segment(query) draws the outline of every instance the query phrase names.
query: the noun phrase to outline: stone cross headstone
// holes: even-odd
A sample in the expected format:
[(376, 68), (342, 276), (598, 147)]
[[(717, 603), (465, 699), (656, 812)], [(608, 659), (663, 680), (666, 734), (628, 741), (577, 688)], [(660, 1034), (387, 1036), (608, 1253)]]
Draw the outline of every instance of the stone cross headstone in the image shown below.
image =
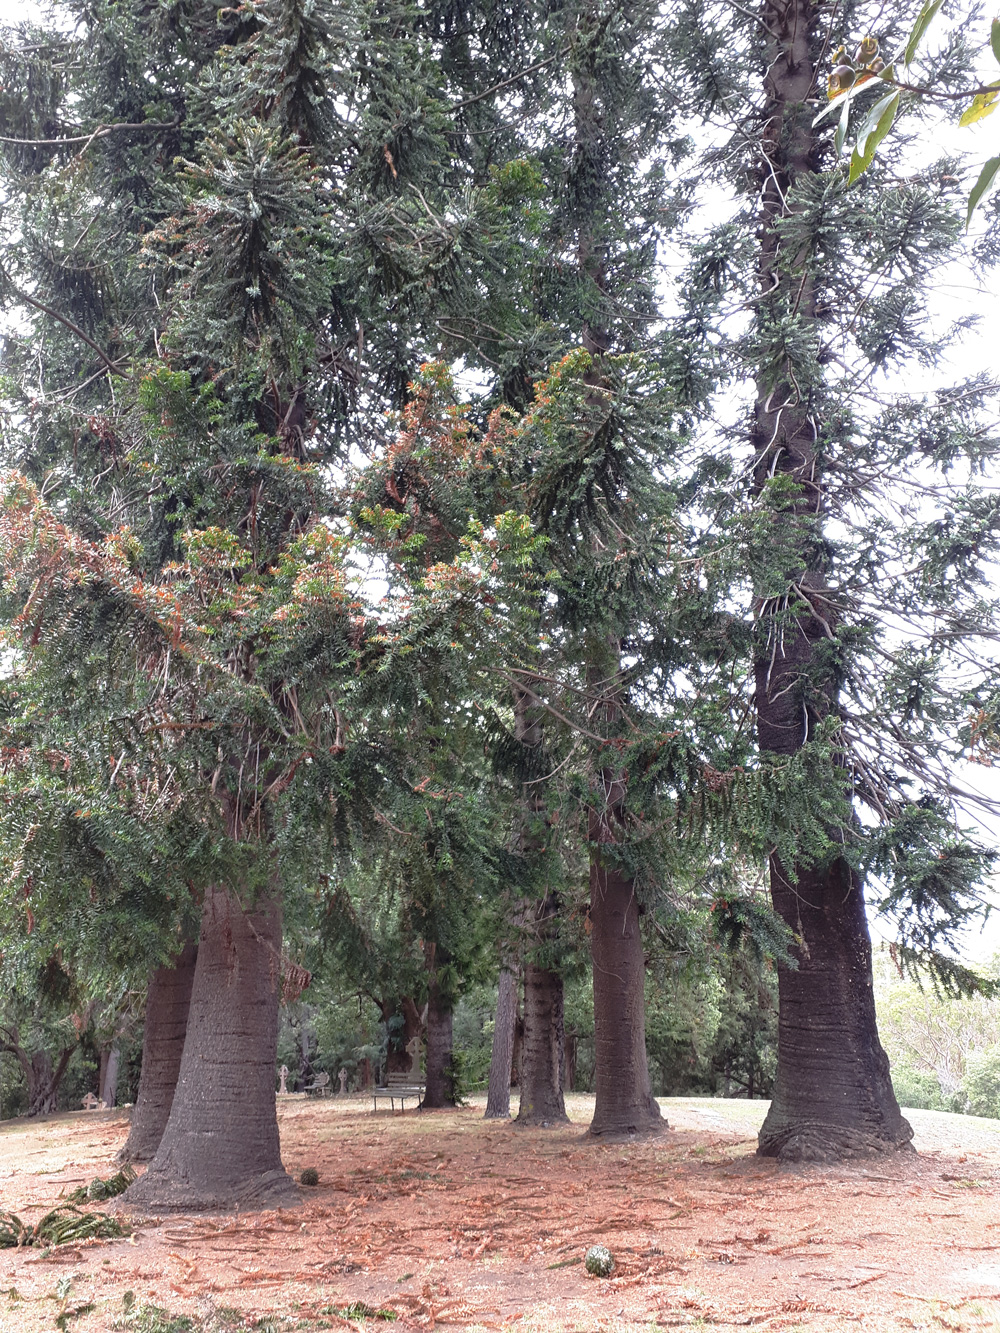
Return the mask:
[(339, 1070), (338, 1076), (340, 1084), (340, 1092), (342, 1095), (346, 1093), (346, 1086), (348, 1074), (345, 1067)]
[(417, 1068), (419, 1060), (419, 1046), (420, 1038), (418, 1033), (407, 1043), (405, 1048), (409, 1058), (409, 1072), (413, 1072)]
[(289, 1072), (287, 1065), (282, 1065), (279, 1070), (280, 1080), (280, 1086), (278, 1092), (279, 1095), (287, 1095), (288, 1092), (286, 1084), (286, 1080)]
[(89, 1092), (82, 1100), (82, 1106), (87, 1111), (96, 1110), (100, 1104), (98, 1098), (91, 1092)]

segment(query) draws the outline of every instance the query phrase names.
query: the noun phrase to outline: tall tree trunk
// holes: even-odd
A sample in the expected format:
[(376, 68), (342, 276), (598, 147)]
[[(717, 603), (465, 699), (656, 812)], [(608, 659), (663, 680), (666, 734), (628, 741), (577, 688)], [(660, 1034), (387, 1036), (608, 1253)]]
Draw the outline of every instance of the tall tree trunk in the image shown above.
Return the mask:
[[(27, 1115), (49, 1114), (55, 1111), (58, 1089), (73, 1052), (76, 1048), (76, 1043), (62, 1049), (54, 1067), (49, 1053), (43, 1049), (30, 1054), (20, 1043), (19, 1028), (15, 1025), (0, 1025), (0, 1051), (5, 1051), (17, 1059), (25, 1079), (28, 1095)], [(78, 1034), (85, 1029), (93, 1007), (92, 1003), (88, 1006), (85, 1016), (73, 1015), (74, 1025)]]
[(562, 1083), (564, 1093), (571, 1093), (574, 1088), (576, 1068), (578, 1038), (576, 1034), (569, 1034), (564, 1031), (564, 1051)]
[(516, 971), (503, 967), (499, 974), (498, 996), (490, 1064), (486, 1112), (484, 1118), (508, 1119), (510, 1115), (510, 1093), (512, 1081), (515, 1032), (518, 1002), (518, 976)]
[(150, 1213), (267, 1208), (298, 1204), (298, 1191), (281, 1165), (276, 1109), (275, 1079), (280, 973), (281, 909), (279, 900), (261, 898), (247, 911), (227, 888), (213, 887), (206, 891), (186, 1035), (177, 1086), (162, 1141), (146, 1173), (122, 1196), (125, 1210)]
[(120, 1054), (120, 1049), (117, 1042), (101, 1051), (100, 1060), (98, 1097), (109, 1108), (115, 1107), (117, 1099), (117, 1088)]
[[(564, 987), (561, 973), (541, 967), (529, 958), (524, 967), (524, 1036), (522, 1054), (519, 1112), (515, 1123), (523, 1126), (552, 1125), (568, 1122), (562, 1092)], [(556, 897), (549, 893), (538, 909), (539, 939), (543, 946), (558, 908)]]
[(118, 1155), (118, 1160), (145, 1162), (152, 1159), (158, 1147), (168, 1120), (180, 1069), (197, 956), (197, 944), (188, 941), (172, 966), (157, 967), (150, 978), (147, 994), (140, 1082), (136, 1103), (132, 1113), (129, 1136)]
[[(550, 951), (556, 934), (559, 903), (557, 895), (549, 889), (537, 905), (523, 905), (518, 915), (518, 927), (533, 918), (534, 938), (528, 940), (528, 956), (524, 966), (524, 1001), (519, 1092), (520, 1102), (516, 1123), (521, 1126), (547, 1126), (568, 1122), (562, 1097), (561, 1068), (564, 1040), (563, 1034), (564, 990), (562, 972), (540, 965), (531, 950)], [(535, 782), (523, 785), (518, 838), (520, 855), (540, 866), (548, 838), (548, 821), (546, 807)], [(514, 687), (515, 735), (532, 761), (539, 752), (543, 741), (541, 714), (532, 697), (533, 678), (526, 679), (525, 688)], [(527, 771), (534, 773), (534, 762), (530, 762)]]
[(611, 781), (608, 814), (592, 810), (589, 819), (592, 854), (590, 877), (590, 914), (595, 1026), (595, 1112), (589, 1131), (592, 1136), (656, 1134), (668, 1127), (652, 1094), (645, 1043), (644, 1003), (645, 959), (639, 924), (638, 904), (632, 879), (615, 865), (612, 855), (603, 850), (616, 842), (611, 822), (622, 784)]
[(443, 994), (438, 983), (437, 964), (445, 960), (434, 943), (426, 943), (425, 948), (429, 974), (426, 1031), (426, 1051), (425, 1092), (422, 1105), (425, 1109), (437, 1109), (455, 1106), (455, 1092), (452, 1071), (453, 1039), (453, 1005), (450, 997)]
[(26, 1064), (22, 1060), (22, 1066), (26, 1072), (28, 1088), (28, 1116), (53, 1114), (56, 1110), (58, 1089), (76, 1045), (62, 1049), (54, 1066), (47, 1051), (42, 1050), (34, 1052)]
[(512, 1061), (511, 1066), (511, 1085), (512, 1089), (516, 1087), (520, 1093), (521, 1079), (521, 1072), (524, 1029), (523, 1017), (520, 1011), (520, 999), (518, 995), (515, 1014)]
[[(871, 974), (871, 950), (861, 883), (842, 857), (818, 866), (800, 864), (788, 868), (772, 855), (770, 877), (773, 906), (796, 935), (798, 969), (779, 973), (779, 1050), (775, 1094), (759, 1138), (759, 1153), (794, 1160), (825, 1160), (901, 1146), (913, 1137), (893, 1095), (887, 1059), (878, 1040)], [(758, 377), (754, 430), (757, 491), (763, 491), (775, 476), (789, 479), (799, 488), (793, 499), (771, 512), (776, 549), (798, 549), (800, 567), (791, 574), (787, 595), (759, 598), (755, 695), (761, 751), (788, 757), (804, 747), (820, 723), (838, 714), (838, 688), (833, 667), (840, 610), (823, 535), (825, 496), (822, 457), (816, 446), (823, 407), (821, 389), (811, 388), (806, 373), (794, 374), (794, 341), (776, 370)], [(794, 320), (798, 344), (811, 335), (815, 347), (823, 334), (812, 267), (818, 262), (808, 226), (788, 225), (797, 210), (796, 189), (819, 170), (825, 131), (813, 127), (816, 61), (826, 35), (813, 0), (763, 0), (760, 17), (769, 34), (761, 162), (760, 277), (762, 297), (757, 309), (762, 338), (773, 341), (771, 330)]]
[[(595, 1111), (589, 1132), (593, 1135), (656, 1134), (667, 1127), (651, 1092), (645, 1044), (644, 988), (645, 965), (634, 882), (616, 867), (614, 857), (604, 850), (623, 840), (626, 774), (604, 768), (596, 776), (605, 796), (602, 808), (589, 810), (590, 910), (595, 1026)], [(608, 189), (607, 162), (608, 145), (602, 100), (610, 95), (607, 86), (602, 87), (595, 56), (601, 45), (595, 36), (603, 21), (593, 7), (586, 7), (577, 19), (579, 60), (572, 69), (574, 132), (572, 182), (577, 214), (577, 266), (582, 280), (590, 285), (589, 313), (581, 330), (581, 343), (594, 360), (583, 381), (594, 386), (587, 405), (599, 410), (606, 401), (607, 379), (602, 362), (614, 342), (604, 318), (612, 310), (607, 288), (606, 221), (616, 202)], [(593, 718), (610, 740), (621, 725), (620, 672), (622, 627), (604, 626), (587, 645), (586, 679), (592, 696)]]
[(308, 1082), (312, 1080), (315, 1074), (311, 1061), (313, 1029), (311, 1007), (300, 1003), (299, 1010), (299, 1059), (298, 1088), (300, 1089)]
[(778, 1066), (770, 1108), (759, 1135), (759, 1154), (790, 1160), (827, 1161), (896, 1149), (909, 1144), (913, 1130), (902, 1116), (892, 1088), (888, 1059), (878, 1039), (872, 979), (872, 960), (861, 880), (842, 859), (823, 872), (800, 868), (797, 882), (792, 885), (776, 857), (771, 866), (771, 887), (775, 908), (796, 932), (800, 941), (794, 949), (799, 969), (781, 968), (779, 977)]

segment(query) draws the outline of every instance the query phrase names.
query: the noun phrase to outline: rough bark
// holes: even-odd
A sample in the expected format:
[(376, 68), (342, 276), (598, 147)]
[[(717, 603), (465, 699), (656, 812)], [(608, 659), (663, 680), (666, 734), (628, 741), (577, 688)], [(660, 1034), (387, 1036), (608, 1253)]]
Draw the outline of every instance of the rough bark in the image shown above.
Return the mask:
[(485, 1119), (506, 1119), (510, 1117), (510, 1093), (512, 1081), (515, 1032), (518, 1002), (518, 974), (507, 968), (502, 968), (499, 975), (498, 996), (491, 1055)]
[(451, 1066), (453, 1051), (453, 1015), (451, 1003), (443, 999), (435, 986), (434, 993), (428, 1005), (426, 1041), (426, 1058), (425, 1091), (422, 1103), (423, 1109), (436, 1109), (455, 1106), (455, 1092)]
[[(523, 903), (517, 915), (517, 928), (529, 925), (528, 955), (524, 965), (524, 1011), (522, 1033), (518, 1113), (515, 1123), (521, 1126), (549, 1126), (568, 1122), (563, 1101), (561, 1071), (563, 1048), (563, 977), (557, 969), (544, 966), (541, 961), (551, 952), (557, 931), (559, 903), (556, 893), (547, 891), (537, 904)], [(549, 836), (548, 813), (536, 783), (523, 784), (517, 847), (521, 855), (539, 867)], [(543, 740), (541, 713), (533, 701), (533, 680), (529, 677), (525, 687), (514, 687), (515, 734), (527, 758), (526, 770), (533, 775)]]
[[(593, 809), (589, 818), (592, 853), (590, 873), (590, 913), (595, 1025), (595, 1113), (588, 1132), (595, 1136), (634, 1136), (660, 1133), (668, 1127), (652, 1094), (646, 1054), (644, 1000), (645, 964), (634, 882), (620, 870), (605, 849), (615, 841), (609, 816)], [(611, 784), (609, 806), (612, 812), (622, 793), (618, 783)]]
[(58, 1089), (75, 1046), (62, 1049), (54, 1065), (47, 1051), (36, 1051), (31, 1056), (27, 1068), (27, 1077), (29, 1101), (27, 1116), (53, 1114), (57, 1108)]
[(27, 1087), (28, 1099), (27, 1116), (53, 1113), (56, 1109), (58, 1088), (76, 1045), (62, 1049), (54, 1066), (48, 1051), (40, 1050), (30, 1053), (21, 1045), (17, 1026), (8, 1025), (0, 1028), (0, 1051), (5, 1051), (15, 1057), (21, 1067)]
[(563, 1011), (564, 1003), (562, 974), (527, 961), (524, 970), (524, 1040), (522, 1050), (520, 1105), (515, 1123), (521, 1126), (549, 1126), (568, 1122), (562, 1091), (562, 1067), (564, 1047)]
[(403, 1020), (402, 1027), (393, 1032), (389, 1040), (385, 1064), (386, 1072), (407, 1073), (419, 1073), (419, 1046), (423, 1028), (423, 1017), (412, 997), (406, 996), (399, 999), (378, 1003), (385, 1023), (397, 1015), (401, 1015)]
[(280, 972), (281, 908), (276, 899), (259, 899), (252, 909), (244, 910), (231, 891), (215, 886), (206, 892), (187, 1028), (178, 1080), (166, 1130), (147, 1172), (122, 1197), (122, 1207), (127, 1212), (156, 1213), (285, 1207), (299, 1203), (298, 1191), (281, 1164), (276, 1109), (275, 1076)]
[(452, 1070), (453, 1040), (453, 1006), (451, 998), (443, 993), (438, 983), (437, 963), (445, 960), (433, 943), (424, 946), (428, 962), (428, 1001), (427, 1006), (425, 1091), (422, 1103), (423, 1109), (437, 1109), (456, 1106)]
[(574, 1087), (576, 1072), (578, 1038), (576, 1034), (564, 1032), (564, 1049), (562, 1083), (564, 1094), (573, 1091)]
[[(625, 838), (626, 773), (603, 767), (594, 775), (605, 799), (588, 813), (591, 939), (595, 1024), (595, 1112), (589, 1131), (593, 1136), (657, 1134), (667, 1127), (651, 1092), (645, 1044), (644, 985), (645, 967), (634, 882), (618, 868), (611, 847)], [(604, 320), (613, 310), (615, 293), (608, 294), (606, 215), (613, 202), (608, 191), (607, 166), (608, 147), (602, 99), (608, 97), (608, 87), (600, 88), (599, 70), (590, 53), (599, 49), (595, 37), (603, 21), (589, 5), (578, 14), (579, 56), (572, 69), (574, 132), (572, 186), (577, 208), (577, 269), (591, 288), (591, 314), (582, 325), (581, 343), (594, 359), (583, 380), (594, 388), (586, 400), (594, 410), (604, 409), (608, 384), (603, 357), (612, 350), (613, 338)], [(593, 723), (610, 741), (621, 728), (623, 711), (620, 694), (621, 628), (606, 620), (587, 645), (586, 675)], [(595, 558), (601, 546), (596, 533), (593, 540)]]
[(759, 1134), (759, 1154), (794, 1161), (830, 1161), (894, 1150), (909, 1145), (913, 1131), (902, 1115), (892, 1088), (888, 1060), (878, 1038), (872, 980), (872, 962), (862, 885), (845, 861), (838, 861), (829, 871), (817, 873), (800, 868), (797, 884), (791, 884), (778, 861), (771, 866), (772, 892), (775, 907), (803, 941), (794, 949), (799, 969), (781, 968), (779, 975), (778, 1068), (771, 1106)]
[(120, 1049), (116, 1043), (102, 1050), (100, 1056), (98, 1097), (109, 1108), (115, 1107), (117, 1100), (117, 1086), (120, 1056)]
[(129, 1136), (118, 1155), (118, 1160), (145, 1162), (152, 1159), (158, 1147), (168, 1120), (180, 1069), (197, 955), (197, 944), (188, 942), (172, 965), (157, 968), (150, 978), (147, 993), (139, 1090), (131, 1118)]
[[(795, 865), (790, 871), (772, 856), (770, 876), (773, 905), (800, 940), (797, 971), (782, 969), (779, 978), (779, 1051), (775, 1097), (759, 1138), (759, 1153), (794, 1160), (825, 1160), (897, 1148), (909, 1142), (913, 1132), (900, 1114), (877, 1033), (871, 975), (871, 951), (861, 884), (842, 858), (824, 866)], [(818, 724), (838, 713), (838, 690), (825, 641), (835, 642), (841, 613), (837, 590), (831, 583), (823, 531), (825, 496), (822, 458), (816, 447), (822, 399), (799, 384), (790, 361), (758, 379), (754, 431), (757, 490), (763, 489), (774, 476), (785, 476), (799, 486), (794, 502), (774, 512), (775, 546), (797, 542), (802, 564), (787, 597), (763, 597), (757, 602), (758, 640), (755, 689), (759, 743), (763, 751), (788, 756), (804, 747)], [(800, 340), (813, 324), (816, 340), (822, 335), (808, 227), (789, 227), (788, 218), (796, 211), (795, 186), (820, 169), (824, 130), (813, 127), (816, 62), (824, 37), (813, 0), (765, 0), (759, 13), (770, 36), (765, 83), (766, 119), (762, 140), (759, 274), (762, 328), (794, 317)]]
[(522, 1055), (524, 1032), (523, 1018), (520, 1012), (520, 1005), (518, 999), (518, 1010), (515, 1016), (511, 1076), (511, 1088), (517, 1088), (520, 1092)]

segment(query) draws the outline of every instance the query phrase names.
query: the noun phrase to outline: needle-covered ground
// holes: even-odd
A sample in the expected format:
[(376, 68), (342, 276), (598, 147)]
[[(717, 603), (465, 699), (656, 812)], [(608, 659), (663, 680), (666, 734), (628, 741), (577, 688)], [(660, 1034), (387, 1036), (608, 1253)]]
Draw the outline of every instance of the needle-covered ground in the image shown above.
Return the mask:
[[(284, 1160), (295, 1177), (310, 1166), (319, 1173), (319, 1186), (302, 1189), (302, 1208), (275, 1213), (144, 1220), (128, 1238), (0, 1252), (0, 1333), (96, 1332), (169, 1333), (340, 1328), (570, 1330), (677, 1328), (1000, 1330), (1000, 1123), (930, 1112), (910, 1112), (919, 1151), (840, 1167), (782, 1167), (752, 1155), (765, 1103), (687, 1099), (662, 1102), (672, 1127), (660, 1140), (605, 1144), (583, 1138), (593, 1101), (570, 1097), (571, 1127), (525, 1131), (482, 1119), (482, 1101), (455, 1112), (374, 1113), (364, 1097), (279, 1101)], [(114, 1172), (113, 1156), (127, 1134), (127, 1112), (82, 1113), (0, 1124), (0, 1207), (33, 1221), (79, 1185)], [(616, 1260), (611, 1278), (590, 1277), (581, 1261), (593, 1244), (606, 1244)]]

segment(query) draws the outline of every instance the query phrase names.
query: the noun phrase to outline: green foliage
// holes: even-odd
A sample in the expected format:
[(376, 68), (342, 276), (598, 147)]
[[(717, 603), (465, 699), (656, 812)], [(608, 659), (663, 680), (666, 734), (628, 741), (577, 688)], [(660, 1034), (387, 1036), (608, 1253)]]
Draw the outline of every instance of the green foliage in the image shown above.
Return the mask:
[(966, 1114), (1000, 1119), (1000, 1046), (993, 1046), (969, 1058), (959, 1095), (961, 1108)]
[(270, 1317), (250, 1317), (231, 1307), (216, 1307), (198, 1316), (174, 1314), (165, 1308), (148, 1302), (137, 1301), (133, 1292), (127, 1291), (123, 1298), (123, 1313), (114, 1320), (112, 1327), (125, 1333), (275, 1333), (277, 1323)]
[(720, 944), (731, 950), (741, 946), (749, 949), (754, 960), (760, 965), (765, 959), (776, 961), (793, 968), (798, 964), (788, 951), (793, 938), (788, 928), (758, 895), (719, 897), (713, 902), (711, 910), (711, 925), (713, 934)]
[(458, 999), (453, 1016), (454, 1063), (458, 1066), (453, 1072), (457, 1094), (466, 1095), (485, 1087), (488, 1080), (496, 1003), (496, 987), (480, 985), (471, 988)]
[[(281, 1035), (286, 1063), (331, 1072), (399, 1049), (404, 1004), (421, 1008), (432, 981), (465, 1019), (495, 974), (497, 942), (530, 948), (573, 981), (580, 968), (591, 812), (615, 833), (605, 855), (628, 872), (655, 927), (687, 938), (649, 1024), (662, 1079), (767, 1081), (773, 1028), (771, 960), (787, 964), (789, 938), (757, 900), (732, 887), (745, 866), (851, 863), (878, 877), (907, 958), (928, 958), (942, 987), (972, 984), (948, 958), (949, 934), (976, 913), (988, 856), (952, 830), (927, 754), (962, 751), (969, 697), (981, 715), (972, 744), (989, 749), (990, 682), (955, 684), (956, 650), (940, 621), (992, 632), (983, 578), (996, 546), (996, 498), (927, 489), (902, 520), (878, 478), (917, 483), (987, 458), (993, 446), (978, 421), (985, 385), (918, 403), (872, 404), (863, 391), (877, 370), (938, 352), (925, 327), (922, 286), (955, 252), (958, 226), (939, 173), (886, 193), (811, 171), (791, 183), (776, 230), (772, 289), (762, 294), (755, 232), (761, 167), (747, 133), (696, 170), (748, 194), (717, 231), (693, 239), (676, 309), (662, 298), (661, 245), (693, 197), (685, 128), (710, 107), (740, 105), (742, 82), (773, 62), (761, 26), (696, 5), (559, 12), (524, 1), (474, 12), (269, 0), (248, 8), (128, 9), (99, 0), (66, 24), (25, 28), (0, 42), (0, 115), (12, 136), (68, 142), (3, 145), (0, 298), (14, 317), (5, 349), (0, 539), (5, 675), (0, 685), (0, 947), (11, 1021), (46, 1046), (92, 1001), (119, 1015), (146, 972), (188, 936), (204, 885), (225, 882), (246, 900), (282, 885), (288, 936), (318, 980)], [(761, 454), (750, 502), (746, 467), (711, 417), (717, 388), (748, 384), (793, 403), (809, 419), (824, 503)], [(815, 643), (795, 686), (807, 733), (793, 755), (760, 754), (747, 719), (759, 667), (808, 621)], [(709, 867), (729, 867), (713, 913), (716, 941), (747, 949), (715, 956), (699, 915)], [(868, 112), (858, 156), (867, 164), (900, 105), (895, 91)], [(520, 931), (517, 908), (549, 895), (561, 905), (559, 927)], [(486, 1032), (476, 1017), (458, 1043), (470, 1077), (482, 1075)], [(883, 76), (865, 39), (845, 99)], [(837, 514), (837, 540), (822, 530), (819, 509)], [(752, 328), (723, 315), (753, 309)]]
[(79, 1242), (83, 1240), (117, 1238), (130, 1234), (128, 1227), (116, 1219), (100, 1213), (84, 1212), (69, 1203), (47, 1212), (34, 1226), (24, 1222), (13, 1213), (0, 1213), (0, 1248), (18, 1248), (28, 1246), (45, 1247)]
[[(836, 149), (839, 157), (847, 134), (853, 99), (866, 84), (876, 87), (888, 84), (932, 103), (943, 94), (947, 106), (957, 100), (952, 90), (937, 88), (932, 67), (930, 79), (922, 86), (914, 83), (909, 68), (920, 52), (928, 28), (943, 4), (943, 0), (925, 0), (907, 37), (900, 56), (906, 69), (898, 74), (895, 64), (886, 65), (878, 56), (878, 40), (869, 36), (862, 40), (857, 61), (850, 61), (842, 45), (835, 54), (827, 92), (833, 105), (842, 107), (836, 138)], [(848, 184), (853, 184), (873, 163), (878, 147), (887, 136), (900, 104), (901, 91), (885, 94), (867, 113), (856, 131), (856, 142), (851, 154)], [(963, 127), (976, 124), (993, 113), (998, 105), (1000, 80), (980, 87), (970, 72), (968, 79), (975, 87), (965, 95), (969, 100), (957, 123)], [(1000, 167), (1000, 158), (993, 157), (984, 164), (969, 195), (966, 218), (967, 227), (976, 208), (993, 183)], [(996, 61), (1000, 64), (1000, 20), (994, 20), (990, 28), (989, 47)], [(816, 119), (821, 120), (831, 108), (825, 108)]]
[(124, 1192), (137, 1177), (137, 1172), (127, 1163), (120, 1171), (107, 1178), (96, 1178), (87, 1185), (79, 1187), (66, 1196), (67, 1203), (81, 1203), (89, 1201), (101, 1201), (115, 1197)]
[(895, 921), (900, 941), (899, 962), (916, 978), (923, 967), (935, 985), (949, 994), (994, 994), (996, 983), (957, 962), (947, 947), (954, 931), (983, 913), (983, 900), (977, 890), (995, 859), (995, 854), (956, 836), (950, 813), (929, 796), (903, 808), (892, 822), (883, 824), (869, 837), (867, 869), (892, 885), (877, 910)]
[[(995, 1047), (1000, 1018), (1000, 1005), (990, 984), (964, 994), (943, 989), (928, 966), (915, 965), (904, 972), (896, 949), (878, 952), (875, 959), (875, 988), (880, 1034), (892, 1067), (893, 1081), (899, 1103), (933, 1109), (965, 1111), (967, 1102), (966, 1079), (981, 1057)], [(994, 968), (981, 975), (981, 980), (989, 984)]]
[(377, 1308), (359, 1301), (344, 1307), (327, 1307), (324, 1312), (338, 1315), (345, 1319), (371, 1319), (389, 1321), (394, 1321), (399, 1317), (396, 1311), (388, 1308)]
[[(124, 1318), (115, 1321), (115, 1328), (132, 1330), (136, 1333), (192, 1333), (196, 1326), (192, 1317), (185, 1315), (173, 1315), (164, 1308), (148, 1303), (133, 1302), (127, 1304)], [(132, 1293), (125, 1293), (127, 1298)]]
[(603, 1278), (610, 1277), (615, 1267), (614, 1259), (609, 1249), (602, 1245), (590, 1246), (585, 1255), (585, 1269), (592, 1276)]
[(892, 1064), (892, 1082), (895, 1095), (900, 1106), (906, 1108), (947, 1111), (955, 1108), (943, 1094), (940, 1082), (933, 1073), (915, 1069), (911, 1066)]

